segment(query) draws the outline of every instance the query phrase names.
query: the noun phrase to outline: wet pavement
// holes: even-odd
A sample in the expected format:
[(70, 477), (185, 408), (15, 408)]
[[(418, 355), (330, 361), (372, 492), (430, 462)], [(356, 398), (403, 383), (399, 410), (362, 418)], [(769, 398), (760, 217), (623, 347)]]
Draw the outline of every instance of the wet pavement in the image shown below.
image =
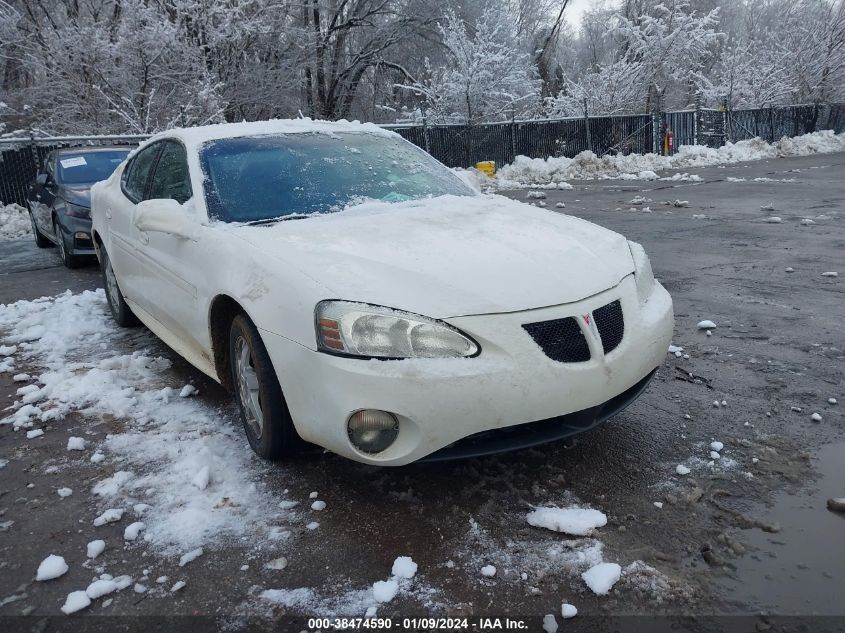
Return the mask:
[[(379, 616), (418, 614), (558, 614), (561, 600), (575, 603), (580, 612), (569, 628), (591, 630), (590, 615), (845, 614), (845, 518), (824, 508), (828, 496), (845, 496), (843, 406), (827, 404), (828, 397), (845, 401), (845, 154), (765, 161), (689, 171), (704, 179), (699, 183), (608, 181), (573, 182), (574, 191), (547, 190), (548, 208), (565, 201), (564, 211), (618, 231), (646, 246), (656, 275), (675, 298), (677, 344), (690, 358), (669, 356), (647, 392), (620, 416), (574, 440), (502, 456), (380, 470), (317, 452), (275, 466), (255, 462), (256, 477), (271, 489), (305, 501), (313, 489), (328, 503), (318, 532), (296, 528), (287, 570), (274, 574), (256, 564), (241, 572), (242, 563), (256, 557), (256, 542), (218, 543), (187, 572), (188, 587), (176, 596), (150, 599), (123, 591), (110, 605), (83, 612), (98, 614), (209, 614), (228, 617), (280, 614), (256, 597), (261, 588), (312, 587), (327, 595), (365, 587), (385, 577), (396, 555), (410, 555), (419, 565), (420, 591), (401, 596), (379, 610)], [(120, 425), (120, 420), (95, 421), (73, 414), (36, 445), (21, 443), (8, 426), (0, 426), (0, 457), (10, 461), (0, 472), (0, 523), (14, 521), (0, 536), (0, 614), (57, 614), (67, 592), (90, 579), (90, 571), (75, 568), (60, 580), (36, 584), (32, 579), (46, 541), (65, 551), (84, 550), (95, 500), (81, 493), (54, 504), (54, 481), (41, 467), (48, 459), (62, 462), (62, 484), (82, 492), (114, 470), (99, 471), (68, 461), (63, 448), (68, 436), (85, 432), (96, 440)], [(532, 505), (565, 504), (570, 500), (604, 511), (609, 523), (594, 536), (603, 544), (603, 558), (626, 566), (642, 561), (605, 596), (591, 594), (559, 550), (578, 549), (578, 540), (533, 528), (523, 518)], [(101, 286), (97, 268), (68, 271), (29, 242), (0, 243), (0, 303)], [(127, 342), (174, 360), (173, 378), (199, 385), (203, 400), (234, 418), (228, 396), (141, 328)], [(103, 554), (111, 564), (132, 568), (154, 566), (159, 574), (180, 573), (173, 562), (136, 546)], [(11, 403), (17, 385), (0, 373), (0, 406)], [(710, 467), (709, 443), (724, 442), (721, 460)], [(101, 537), (122, 541), (123, 525), (105, 527)], [(704, 318), (718, 324), (709, 337), (695, 327)], [(484, 579), (477, 570), (492, 562), (500, 573)], [(680, 462), (693, 466), (687, 477), (674, 473)], [(839, 270), (840, 278), (822, 277), (822, 272)], [(814, 410), (823, 415), (820, 424), (810, 420)], [(526, 190), (506, 194), (526, 200)], [(633, 206), (635, 195), (648, 200)]]

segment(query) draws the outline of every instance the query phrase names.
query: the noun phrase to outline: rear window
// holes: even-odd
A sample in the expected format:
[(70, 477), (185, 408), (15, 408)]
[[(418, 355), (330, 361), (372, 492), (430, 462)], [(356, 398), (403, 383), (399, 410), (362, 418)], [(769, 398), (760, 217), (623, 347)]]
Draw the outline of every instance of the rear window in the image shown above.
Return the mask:
[(108, 178), (119, 164), (128, 156), (129, 150), (109, 150), (107, 151), (85, 152), (74, 153), (70, 152), (59, 154), (56, 159), (57, 181), (63, 184), (73, 185), (78, 184), (91, 184)]

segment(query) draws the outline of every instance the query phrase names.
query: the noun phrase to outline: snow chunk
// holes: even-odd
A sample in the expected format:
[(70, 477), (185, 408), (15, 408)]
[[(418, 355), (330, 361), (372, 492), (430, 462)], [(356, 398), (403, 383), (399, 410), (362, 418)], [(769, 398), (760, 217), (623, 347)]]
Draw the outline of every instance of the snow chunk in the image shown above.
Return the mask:
[(564, 619), (569, 619), (575, 617), (577, 614), (577, 608), (573, 605), (566, 603), (562, 603), (561, 608), (561, 614)]
[(527, 514), (526, 519), (529, 524), (535, 527), (542, 527), (553, 531), (560, 532), (576, 536), (585, 536), (591, 534), (594, 528), (603, 527), (608, 522), (605, 514), (594, 509), (541, 507), (533, 510)]
[(811, 419), (816, 422), (820, 422), (822, 421), (822, 417), (819, 413), (815, 412), (811, 415)]
[(198, 393), (198, 389), (192, 385), (188, 384), (183, 386), (178, 395), (183, 398), (189, 397)]
[(390, 602), (396, 595), (399, 589), (399, 585), (397, 581), (393, 579), (391, 579), (384, 581), (378, 581), (373, 584), (372, 591), (374, 599), (380, 603)]
[(85, 592), (88, 597), (93, 600), (108, 594), (112, 593), (117, 590), (117, 585), (113, 580), (107, 579), (100, 579), (91, 583), (88, 587)]
[(85, 442), (84, 438), (78, 437), (69, 437), (67, 444), (67, 450), (78, 450), (80, 451), (85, 449)]
[(17, 346), (10, 346), (0, 345), (0, 356), (4, 357), (13, 355), (18, 350)]
[(661, 509), (663, 508), (663, 502), (657, 501), (653, 502), (653, 504), (656, 508)]
[(833, 278), (838, 277), (838, 272), (836, 271), (829, 271), (827, 272), (823, 272), (822, 275), (824, 277), (829, 277)]
[(306, 529), (310, 530), (314, 530), (318, 528), (320, 524), (318, 523), (320, 522), (313, 521), (311, 522), (310, 522), (306, 525)]
[(311, 506), (311, 509), (317, 511), (321, 511), (325, 509), (326, 507), (326, 502), (321, 500), (317, 500), (319, 501), (314, 501)]
[(722, 442), (718, 441), (715, 441), (711, 442), (710, 447), (713, 451), (720, 451), (724, 448), (724, 444)]
[(57, 489), (57, 494), (62, 498), (68, 497), (68, 496), (72, 495), (73, 492), (71, 488), (64, 487), (62, 488)]
[(558, 625), (555, 618), (554, 614), (546, 614), (543, 618), (542, 624), (542, 628), (545, 633), (557, 633), (558, 629)]
[(837, 404), (837, 399), (832, 397), (830, 398), (828, 398), (828, 403), (833, 405)]
[(186, 553), (180, 557), (179, 564), (180, 567), (184, 566), (190, 562), (194, 560), (203, 554), (203, 548), (200, 547)]
[(782, 218), (778, 216), (771, 216), (766, 219), (767, 224), (768, 223), (778, 224), (783, 222)]
[(395, 559), (392, 568), (392, 575), (399, 578), (410, 579), (414, 577), (419, 566), (408, 556), (400, 556)]
[(110, 523), (117, 522), (122, 518), (124, 511), (123, 509), (118, 509), (112, 508), (106, 510), (94, 520), (93, 524), (97, 527)]
[(710, 451), (710, 458), (714, 460), (717, 460), (721, 458), (721, 456), (719, 452), (715, 451)]
[(697, 328), (707, 330), (714, 329), (718, 326), (711, 320), (702, 320), (697, 324)]
[(581, 574), (582, 578), (590, 589), (597, 595), (606, 595), (621, 576), (621, 566), (615, 563), (601, 563), (592, 567)]
[(67, 597), (65, 602), (61, 609), (64, 614), (69, 615), (90, 606), (91, 600), (85, 591), (80, 590), (71, 592)]
[(174, 593), (180, 590), (185, 587), (187, 583), (185, 581), (179, 580), (181, 581), (177, 581), (171, 588), (169, 592)]
[(135, 522), (126, 527), (124, 533), (124, 539), (128, 541), (133, 541), (137, 539), (140, 534), (146, 527), (145, 522)]
[(37, 429), (29, 431), (26, 434), (26, 438), (29, 439), (33, 439), (40, 436), (44, 435), (44, 431), (41, 429)]
[(494, 577), (498, 571), (494, 565), (487, 565), (481, 568), (481, 572), (482, 576), (489, 577)]
[(41, 562), (37, 570), (36, 581), (44, 581), (57, 578), (65, 574), (69, 568), (63, 557), (51, 554)]
[(106, 458), (104, 454), (98, 451), (93, 454), (89, 460), (93, 463), (98, 463), (102, 462)]
[(200, 490), (205, 490), (207, 487), (210, 480), (210, 468), (206, 465), (201, 468), (192, 479), (192, 484)]
[(94, 559), (98, 557), (105, 549), (106, 545), (104, 540), (95, 540), (87, 543), (87, 557)]
[(676, 466), (676, 473), (679, 475), (686, 475), (690, 473), (690, 468), (687, 467), (681, 464), (680, 464)]

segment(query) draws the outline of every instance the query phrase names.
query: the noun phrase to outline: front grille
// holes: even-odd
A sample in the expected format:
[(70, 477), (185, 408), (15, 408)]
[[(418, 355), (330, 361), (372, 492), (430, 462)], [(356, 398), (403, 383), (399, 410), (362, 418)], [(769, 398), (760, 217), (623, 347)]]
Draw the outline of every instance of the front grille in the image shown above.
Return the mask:
[(568, 317), (560, 319), (523, 325), (523, 327), (548, 357), (557, 362), (584, 362), (589, 360), (591, 356), (587, 342), (578, 324), (574, 318)]
[(616, 348), (622, 340), (624, 335), (624, 319), (620, 301), (617, 300), (593, 311), (593, 318), (600, 335), (604, 353), (607, 354)]

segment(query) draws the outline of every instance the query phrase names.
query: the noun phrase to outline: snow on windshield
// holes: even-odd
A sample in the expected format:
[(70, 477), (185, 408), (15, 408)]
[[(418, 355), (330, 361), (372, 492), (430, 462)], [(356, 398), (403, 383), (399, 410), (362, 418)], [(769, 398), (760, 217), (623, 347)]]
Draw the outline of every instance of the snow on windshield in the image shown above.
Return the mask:
[(205, 143), (199, 155), (205, 178), (205, 193), (210, 215), (229, 222), (246, 222), (302, 214), (324, 213), (340, 209), (357, 200), (370, 199), (386, 202), (399, 202), (443, 195), (471, 196), (476, 194), (450, 170), (411, 144), (399, 138), (379, 136), (366, 133), (342, 133), (333, 135), (319, 134), (289, 134), (221, 139)]

